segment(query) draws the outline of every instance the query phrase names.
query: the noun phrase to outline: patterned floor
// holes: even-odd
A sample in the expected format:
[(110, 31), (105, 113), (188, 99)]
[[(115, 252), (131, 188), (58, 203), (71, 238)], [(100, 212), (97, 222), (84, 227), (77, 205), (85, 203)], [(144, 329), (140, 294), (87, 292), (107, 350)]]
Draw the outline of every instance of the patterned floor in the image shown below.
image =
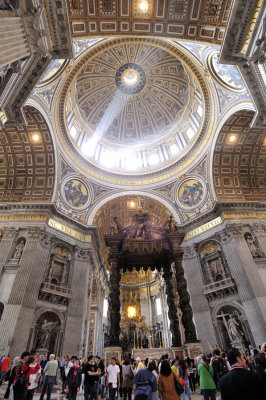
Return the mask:
[[(52, 393), (51, 400), (64, 400), (66, 396), (61, 394), (61, 391), (59, 386), (55, 386)], [(203, 400), (203, 398), (200, 394), (199, 390), (197, 390), (196, 393), (191, 393), (192, 400)], [(4, 400), (4, 395), (6, 388), (6, 384), (2, 384), (4, 385), (0, 387), (0, 400)], [(36, 389), (34, 397), (34, 400), (39, 400), (40, 395), (41, 391), (40, 389)], [(79, 394), (77, 398), (77, 400), (82, 400), (84, 399), (83, 394)], [(220, 395), (218, 394), (216, 398), (216, 400), (220, 400)], [(123, 398), (118, 397), (118, 400), (122, 400)], [(10, 400), (14, 400), (11, 397), (10, 395)], [(46, 395), (44, 399), (45, 400), (46, 400)], [(99, 395), (99, 400), (101, 399)], [(132, 395), (132, 400), (133, 400), (133, 396)]]

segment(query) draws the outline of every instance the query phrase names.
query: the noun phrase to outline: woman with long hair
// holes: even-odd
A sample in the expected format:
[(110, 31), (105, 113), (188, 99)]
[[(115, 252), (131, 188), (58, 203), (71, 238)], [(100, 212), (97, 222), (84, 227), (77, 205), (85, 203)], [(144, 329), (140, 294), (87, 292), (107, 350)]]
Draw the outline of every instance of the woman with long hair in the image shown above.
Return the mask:
[(189, 386), (189, 372), (187, 364), (184, 359), (181, 359), (180, 358), (178, 367), (179, 371), (179, 377), (183, 379), (184, 379), (185, 383), (184, 391), (182, 394), (182, 400), (185, 400), (187, 394), (188, 400), (191, 400), (191, 398)]
[(200, 387), (204, 400), (215, 400), (216, 396), (216, 386), (214, 380), (214, 371), (212, 366), (208, 363), (208, 359), (206, 355), (202, 355), (201, 358), (202, 363), (198, 367), (198, 371)]
[(122, 374), (123, 378), (122, 387), (124, 396), (124, 400), (131, 400), (131, 396), (133, 387), (133, 382), (134, 374), (129, 358), (126, 358), (123, 365), (122, 366)]
[(158, 380), (158, 388), (160, 396), (162, 400), (180, 400), (181, 398), (180, 396), (177, 392), (175, 386), (175, 380), (179, 382), (182, 386), (182, 382), (179, 378), (171, 369), (169, 362), (167, 360), (163, 360), (161, 364), (160, 372)]

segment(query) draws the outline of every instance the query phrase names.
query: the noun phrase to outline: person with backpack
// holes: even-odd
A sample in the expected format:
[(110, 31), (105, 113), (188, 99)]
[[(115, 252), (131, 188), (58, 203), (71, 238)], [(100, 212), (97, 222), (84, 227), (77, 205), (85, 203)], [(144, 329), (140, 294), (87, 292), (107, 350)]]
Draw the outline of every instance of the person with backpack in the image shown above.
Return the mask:
[(157, 383), (155, 375), (153, 373), (156, 367), (155, 361), (151, 360), (149, 363), (147, 368), (143, 368), (139, 369), (139, 370), (135, 376), (134, 381), (133, 388), (134, 396), (135, 400), (140, 400), (144, 398), (146, 398), (146, 400), (152, 400), (152, 396), (153, 392), (157, 392)]
[(219, 390), (219, 380), (228, 372), (228, 368), (226, 362), (221, 356), (221, 352), (217, 347), (213, 352), (212, 366), (214, 371), (214, 381), (216, 385), (217, 390)]
[(214, 380), (214, 371), (212, 365), (209, 364), (206, 355), (202, 355), (201, 358), (202, 364), (198, 364), (198, 371), (200, 387), (204, 400), (215, 400), (216, 398), (216, 386)]
[(7, 356), (3, 358), (1, 362), (0, 375), (0, 386), (1, 386), (8, 372), (10, 363), (11, 363), (11, 358), (10, 360), (9, 356)]
[[(30, 379), (32, 374), (34, 375), (34, 380), (39, 372), (40, 374), (40, 366), (37, 362), (32, 368), (30, 364), (34, 363), (34, 356), (29, 356), (26, 361), (26, 362), (21, 365), (16, 369), (16, 373), (15, 378), (13, 384), (13, 388), (14, 400), (26, 400), (28, 391), (28, 388), (30, 388), (31, 383)], [(32, 393), (28, 393), (31, 399), (31, 394), (34, 395)]]

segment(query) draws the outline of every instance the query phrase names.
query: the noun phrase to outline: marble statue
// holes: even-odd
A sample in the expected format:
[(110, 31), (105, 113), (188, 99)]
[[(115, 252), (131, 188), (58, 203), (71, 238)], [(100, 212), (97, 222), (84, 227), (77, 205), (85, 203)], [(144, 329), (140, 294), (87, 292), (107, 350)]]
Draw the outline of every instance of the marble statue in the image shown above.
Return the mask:
[(53, 328), (55, 328), (58, 324), (58, 322), (49, 322), (45, 319), (42, 324), (41, 328), (41, 332), (40, 330), (37, 337), (37, 342), (36, 344), (37, 348), (47, 348), (50, 334)]
[(262, 255), (260, 250), (257, 245), (255, 237), (250, 233), (246, 233), (245, 235), (245, 239), (251, 253), (253, 257), (261, 257)]
[(243, 335), (239, 326), (239, 323), (238, 323), (233, 315), (230, 315), (228, 320), (227, 322), (228, 328), (228, 332), (231, 340), (234, 341), (238, 341), (242, 342), (242, 335)]
[(19, 241), (16, 247), (12, 258), (18, 260), (20, 260), (21, 257), (24, 249), (25, 243), (23, 239)]

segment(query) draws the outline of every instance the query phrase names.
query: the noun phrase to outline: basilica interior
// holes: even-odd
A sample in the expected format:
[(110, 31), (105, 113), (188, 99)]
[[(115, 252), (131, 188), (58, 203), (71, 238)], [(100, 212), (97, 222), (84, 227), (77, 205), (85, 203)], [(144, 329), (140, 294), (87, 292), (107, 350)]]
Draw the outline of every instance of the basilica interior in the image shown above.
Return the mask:
[(34, 350), (41, 354), (116, 356), (120, 359), (129, 352), (135, 357), (168, 355), (195, 356), (215, 345), (221, 348), (257, 346), (265, 341), (266, 321), (266, 0), (260, 0), (181, 0), (21, 0), (0, 1), (0, 333), (0, 353), (16, 356), (25, 350)]

